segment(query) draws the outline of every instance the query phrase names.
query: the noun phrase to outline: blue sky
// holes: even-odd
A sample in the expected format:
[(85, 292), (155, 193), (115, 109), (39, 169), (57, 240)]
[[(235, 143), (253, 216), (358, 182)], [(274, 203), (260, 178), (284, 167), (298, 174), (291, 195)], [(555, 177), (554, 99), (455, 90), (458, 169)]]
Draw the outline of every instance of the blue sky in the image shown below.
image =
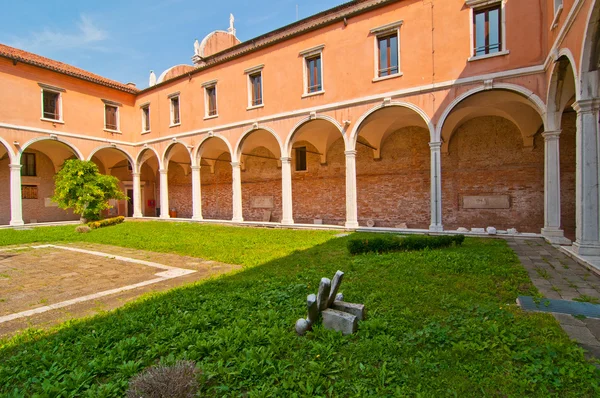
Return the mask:
[(105, 1), (57, 0), (42, 2), (4, 0), (0, 30), (0, 42), (73, 65), (121, 82), (135, 82), (139, 88), (147, 88), (149, 71), (154, 70), (157, 76), (171, 66), (183, 63), (191, 64), (194, 39), (201, 39), (214, 30), (226, 30), (229, 25), (229, 14), (234, 13), (238, 39), (244, 41), (296, 21), (296, 4), (300, 19), (346, 2), (348, 0), (257, 0), (250, 2), (240, 0), (220, 1), (178, 0), (142, 0)]

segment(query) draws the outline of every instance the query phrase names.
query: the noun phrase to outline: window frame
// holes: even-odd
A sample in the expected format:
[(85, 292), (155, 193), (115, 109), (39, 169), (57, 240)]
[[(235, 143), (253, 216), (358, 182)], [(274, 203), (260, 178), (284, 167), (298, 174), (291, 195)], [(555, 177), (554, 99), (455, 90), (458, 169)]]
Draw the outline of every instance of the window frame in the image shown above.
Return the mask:
[[(505, 6), (506, 0), (466, 0), (465, 4), (470, 7), (470, 57), (468, 58), (468, 62), (500, 56), (508, 55), (510, 53), (507, 49), (506, 34), (506, 19)], [(477, 13), (485, 10), (489, 10), (496, 7), (499, 7), (499, 27), (500, 31), (499, 33), (500, 47), (498, 52), (488, 54), (476, 55), (475, 50), (476, 40), (475, 17)]]
[[(204, 92), (205, 115), (204, 120), (216, 118), (219, 116), (218, 107), (218, 99), (217, 80), (212, 80), (202, 84)], [(211, 114), (210, 104), (209, 97), (209, 90), (214, 90), (214, 114)]]
[[(170, 116), (170, 123), (169, 127), (175, 127), (181, 125), (181, 99), (180, 92), (176, 92), (168, 95), (169, 102)], [(175, 110), (174, 101), (177, 100), (177, 116), (178, 120), (175, 122)]]
[[(141, 118), (141, 122), (142, 128), (141, 134), (147, 134), (151, 132), (151, 124), (150, 103), (148, 102), (140, 105)], [(147, 119), (145, 114), (145, 110), (147, 110), (148, 114)]]
[[(67, 91), (59, 87), (53, 86), (46, 84), (42, 83), (38, 83), (38, 85), (41, 89), (41, 115), (40, 120), (49, 122), (54, 123), (64, 123), (63, 112), (63, 94)], [(44, 93), (47, 92), (52, 93), (57, 95), (57, 100), (56, 102), (58, 117), (57, 119), (48, 118), (45, 116), (44, 101)]]
[[(21, 176), (24, 177), (37, 177), (37, 158), (35, 153), (29, 152), (23, 152), (21, 156), (20, 162), (21, 168)], [(28, 171), (27, 163), (26, 159), (31, 156), (33, 157), (33, 174), (26, 174), (26, 171)]]
[[(324, 61), (323, 52), (325, 45), (320, 45), (300, 52), (299, 54), (302, 59), (303, 77), (303, 93), (302, 98), (318, 95), (321, 95), (325, 93), (325, 88), (324, 84), (325, 80), (324, 75)], [(308, 61), (320, 57), (320, 69), (319, 67), (320, 84), (321, 88), (319, 90), (311, 92), (309, 90), (309, 84)]]
[[(119, 106), (116, 104), (105, 101), (104, 106), (104, 131), (105, 131), (113, 133), (120, 133), (120, 115)], [(115, 129), (111, 128), (107, 125), (107, 111), (109, 107), (115, 109)]]
[[(39, 198), (39, 185), (34, 183), (35, 184), (22, 184), (21, 187), (21, 199), (24, 200), (38, 200)], [(26, 190), (30, 190), (35, 192), (35, 197), (25, 197), (30, 195), (25, 195)]]
[[(370, 34), (374, 36), (374, 77), (372, 82), (376, 82), (399, 77), (403, 76), (401, 64), (401, 40), (400, 29), (403, 24), (402, 19), (370, 30)], [(380, 64), (380, 48), (379, 44), (381, 39), (392, 37), (392, 36), (396, 36), (397, 46), (397, 60), (398, 58), (397, 72), (386, 76), (380, 76), (381, 69)], [(388, 60), (391, 59), (391, 52)]]
[[(264, 65), (259, 65), (254, 67), (246, 69), (244, 72), (247, 77), (248, 97), (248, 101), (247, 110), (249, 110), (264, 107), (264, 79), (263, 72)], [(260, 77), (260, 103), (254, 103), (254, 85), (252, 79), (259, 75)]]
[[(294, 147), (295, 154), (294, 171), (297, 172), (307, 172), (308, 170), (307, 153), (307, 147), (305, 146)], [(299, 153), (303, 153), (304, 164), (304, 168), (303, 169), (299, 169), (299, 167), (300, 159)]]

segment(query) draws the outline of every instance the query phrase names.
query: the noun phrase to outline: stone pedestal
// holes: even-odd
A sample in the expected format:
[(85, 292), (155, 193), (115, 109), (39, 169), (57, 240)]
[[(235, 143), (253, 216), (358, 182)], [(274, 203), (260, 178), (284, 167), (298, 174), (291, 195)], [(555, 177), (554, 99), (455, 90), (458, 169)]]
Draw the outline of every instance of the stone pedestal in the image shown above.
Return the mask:
[(323, 318), (323, 326), (328, 329), (342, 332), (342, 334), (347, 335), (356, 332), (358, 323), (357, 317), (351, 314), (332, 309), (327, 309), (322, 312)]
[(348, 313), (355, 316), (359, 322), (365, 319), (365, 308), (364, 304), (360, 304), (348, 303), (341, 301), (335, 301), (331, 308), (335, 310), (343, 312)]

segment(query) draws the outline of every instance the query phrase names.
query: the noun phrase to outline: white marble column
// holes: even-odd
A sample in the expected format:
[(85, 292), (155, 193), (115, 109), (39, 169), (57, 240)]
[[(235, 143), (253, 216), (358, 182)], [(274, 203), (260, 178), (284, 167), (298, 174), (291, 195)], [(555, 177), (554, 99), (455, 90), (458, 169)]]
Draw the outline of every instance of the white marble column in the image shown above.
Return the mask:
[(346, 219), (345, 228), (359, 228), (358, 220), (357, 199), (357, 189), (356, 166), (356, 150), (352, 150), (348, 151), (345, 151), (346, 167)]
[(439, 232), (443, 232), (442, 215), (442, 194), (441, 171), (441, 150), (442, 142), (429, 142), (430, 150), (430, 184), (431, 188), (430, 199), (430, 207), (431, 223), (429, 229), (430, 231)]
[(561, 201), (560, 178), (560, 161), (559, 142), (561, 130), (556, 131), (547, 131), (542, 134), (545, 142), (545, 191), (544, 189), (545, 205), (544, 209), (545, 219), (544, 227), (542, 230), (542, 234), (553, 243), (560, 244), (566, 244), (571, 243), (564, 236), (564, 232), (561, 228)]
[(572, 248), (579, 254), (585, 256), (600, 256), (600, 187), (599, 158), (600, 154), (599, 141), (599, 121), (600, 99), (575, 102), (573, 106), (577, 113), (576, 168), (576, 241)]
[(168, 184), (168, 170), (164, 169), (159, 169), (160, 177), (160, 219), (170, 219), (169, 211), (169, 207)]
[(202, 211), (201, 183), (201, 166), (191, 166), (192, 180), (192, 184), (193, 206), (193, 220), (203, 220)]
[(282, 218), (281, 223), (287, 225), (294, 224), (293, 215), (292, 188), (292, 184), (291, 157), (281, 157), (282, 171)]
[(232, 162), (232, 181), (233, 203), (233, 214), (232, 221), (237, 222), (243, 222), (242, 192), (241, 177), (241, 168), (239, 162)]
[(141, 173), (132, 173), (133, 183), (133, 207), (134, 205), (133, 214), (133, 218), (139, 218), (143, 217), (142, 206), (141, 183)]
[(21, 177), (21, 164), (10, 164), (10, 194), (11, 212), (11, 216), (10, 225), (17, 226), (24, 225), (22, 214), (22, 200)]

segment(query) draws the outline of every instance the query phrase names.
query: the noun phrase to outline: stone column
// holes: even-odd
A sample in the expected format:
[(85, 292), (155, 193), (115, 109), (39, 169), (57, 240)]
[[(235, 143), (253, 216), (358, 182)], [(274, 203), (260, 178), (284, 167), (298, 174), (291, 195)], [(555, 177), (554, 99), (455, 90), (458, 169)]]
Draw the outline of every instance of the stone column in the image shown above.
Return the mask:
[(202, 211), (201, 183), (201, 166), (191, 166), (192, 178), (192, 184), (193, 206), (193, 220), (203, 220)]
[(357, 151), (355, 150), (348, 151), (345, 151), (346, 167), (346, 219), (345, 228), (359, 228), (358, 220), (357, 199), (356, 155)]
[(133, 183), (133, 207), (134, 205), (133, 214), (133, 218), (138, 218), (143, 217), (142, 206), (141, 183), (141, 173), (132, 173)]
[(572, 247), (577, 253), (583, 256), (600, 256), (600, 192), (599, 187), (600, 183), (599, 174), (599, 121), (600, 99), (575, 102), (573, 106), (577, 113), (576, 168), (576, 241)]
[(281, 157), (282, 171), (282, 218), (281, 223), (287, 225), (294, 224), (293, 215), (292, 188), (291, 161), (291, 157)]
[(429, 142), (430, 150), (430, 160), (431, 164), (430, 169), (430, 184), (431, 188), (430, 201), (430, 205), (431, 223), (429, 229), (430, 231), (439, 232), (443, 232), (442, 215), (442, 194), (441, 171), (441, 150), (442, 142)]
[(548, 131), (543, 133), (545, 144), (545, 192), (544, 190), (545, 203), (544, 211), (545, 217), (545, 223), (541, 233), (552, 242), (558, 244), (566, 244), (571, 243), (564, 236), (564, 232), (561, 228), (561, 201), (560, 178), (560, 164), (559, 141), (561, 130), (556, 131)]
[(11, 212), (11, 216), (10, 225), (15, 226), (24, 225), (22, 214), (22, 200), (21, 177), (21, 164), (10, 164), (10, 194)]
[(169, 211), (169, 207), (168, 184), (168, 170), (164, 169), (159, 169), (160, 177), (160, 219), (170, 219)]
[(241, 168), (239, 162), (232, 162), (232, 181), (233, 203), (233, 214), (232, 221), (237, 222), (243, 222), (242, 197), (241, 174)]

